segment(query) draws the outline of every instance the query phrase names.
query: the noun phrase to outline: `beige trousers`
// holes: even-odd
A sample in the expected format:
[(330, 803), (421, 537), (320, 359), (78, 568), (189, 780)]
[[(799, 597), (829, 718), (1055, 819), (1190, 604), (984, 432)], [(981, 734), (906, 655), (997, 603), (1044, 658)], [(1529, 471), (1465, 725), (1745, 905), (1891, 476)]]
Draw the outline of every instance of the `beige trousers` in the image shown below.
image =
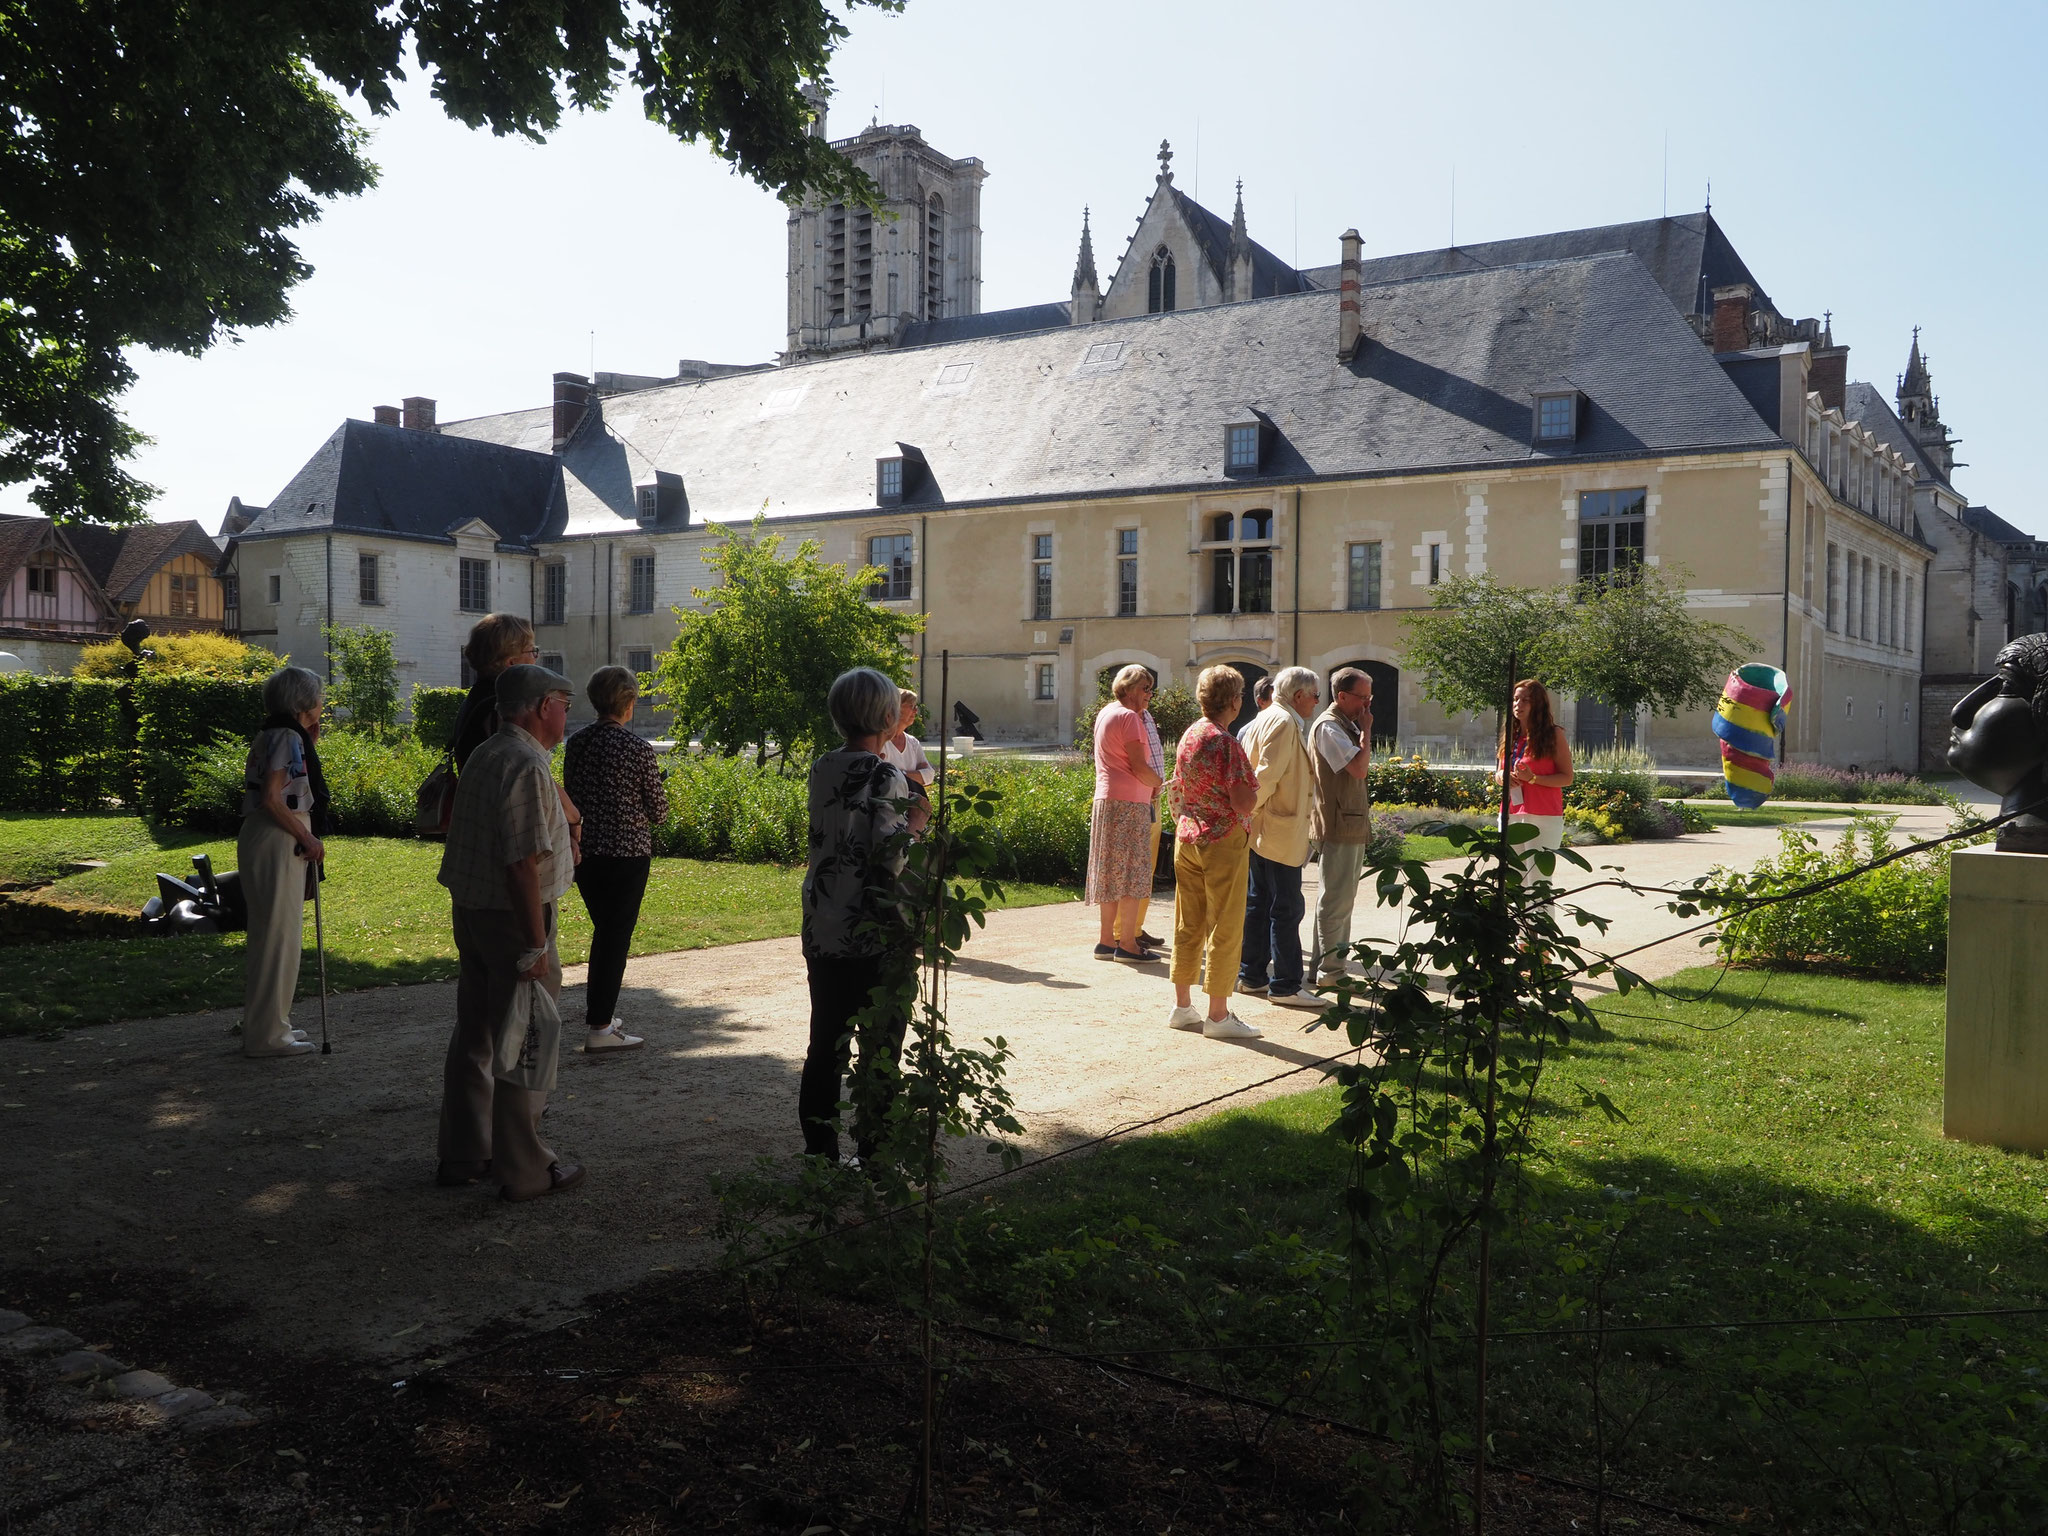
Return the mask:
[(242, 1048), (245, 1056), (277, 1055), (290, 1040), (290, 1017), (300, 975), (305, 917), (307, 862), (296, 854), (297, 841), (261, 810), (244, 817), (237, 841), (238, 873), (248, 909)]
[[(455, 1027), (444, 1063), (444, 1088), (439, 1127), (439, 1159), (444, 1163), (492, 1163), (492, 1175), (501, 1186), (520, 1194), (539, 1193), (550, 1184), (549, 1169), (557, 1157), (539, 1136), (539, 1122), (547, 1095), (495, 1080), (491, 1072), (497, 1027), (510, 1013), (518, 980), (516, 965), (523, 944), (514, 914), (508, 909), (482, 909), (454, 906), (453, 926), (459, 961)], [(544, 986), (559, 999), (563, 975), (556, 947), (556, 906), (551, 902), (542, 909), (548, 940)]]

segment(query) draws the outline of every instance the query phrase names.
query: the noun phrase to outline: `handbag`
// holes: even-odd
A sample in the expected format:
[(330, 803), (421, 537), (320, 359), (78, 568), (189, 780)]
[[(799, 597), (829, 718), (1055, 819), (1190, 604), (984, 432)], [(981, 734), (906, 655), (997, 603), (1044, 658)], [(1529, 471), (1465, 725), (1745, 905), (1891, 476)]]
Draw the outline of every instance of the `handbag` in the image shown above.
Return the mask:
[(555, 1086), (559, 1061), (561, 1021), (555, 997), (537, 981), (521, 981), (515, 989), (513, 1002), (495, 1037), (493, 1057), (493, 1078), (535, 1092), (550, 1092)]
[(423, 839), (436, 840), (445, 838), (452, 817), (457, 785), (452, 746), (416, 792), (415, 835)]

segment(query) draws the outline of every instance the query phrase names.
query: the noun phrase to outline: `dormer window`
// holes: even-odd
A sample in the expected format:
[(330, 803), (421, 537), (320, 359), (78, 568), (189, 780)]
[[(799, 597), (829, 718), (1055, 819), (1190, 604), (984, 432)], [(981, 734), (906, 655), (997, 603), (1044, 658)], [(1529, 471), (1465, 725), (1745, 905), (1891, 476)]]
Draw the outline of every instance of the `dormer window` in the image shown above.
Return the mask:
[(1538, 446), (1566, 444), (1576, 440), (1581, 397), (1577, 389), (1561, 389), (1537, 394), (1535, 402), (1535, 441)]
[(899, 504), (904, 494), (904, 460), (899, 457), (878, 459), (877, 464), (877, 502), (883, 505)]
[(1262, 472), (1273, 430), (1267, 418), (1257, 410), (1245, 409), (1227, 418), (1224, 424), (1224, 469), (1227, 476), (1239, 477), (1256, 475)]
[(687, 520), (687, 505), (681, 476), (670, 472), (656, 471), (653, 480), (635, 486), (635, 514), (640, 525), (649, 528), (662, 528), (679, 526)]
[(891, 507), (901, 505), (906, 499), (920, 495), (924, 490), (928, 472), (922, 452), (914, 446), (898, 442), (890, 445), (891, 451), (878, 456), (876, 460), (876, 502), (878, 506)]

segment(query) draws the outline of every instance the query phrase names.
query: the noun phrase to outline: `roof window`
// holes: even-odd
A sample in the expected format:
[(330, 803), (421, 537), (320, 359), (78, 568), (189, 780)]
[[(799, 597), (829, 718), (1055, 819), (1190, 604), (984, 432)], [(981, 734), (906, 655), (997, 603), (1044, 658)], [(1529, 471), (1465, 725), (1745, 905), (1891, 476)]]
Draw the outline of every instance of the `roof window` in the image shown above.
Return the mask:
[(1570, 444), (1577, 438), (1583, 396), (1574, 386), (1561, 385), (1536, 392), (1534, 400), (1533, 435), (1535, 446)]
[(652, 480), (635, 485), (635, 516), (641, 526), (651, 528), (672, 528), (686, 524), (688, 516), (687, 501), (681, 476), (672, 472), (656, 471)]
[(1224, 467), (1226, 475), (1235, 477), (1256, 475), (1262, 472), (1273, 434), (1272, 425), (1263, 413), (1248, 408), (1226, 419), (1224, 426)]
[(891, 451), (876, 457), (876, 504), (885, 507), (897, 506), (917, 495), (929, 476), (923, 453), (909, 444), (891, 444)]

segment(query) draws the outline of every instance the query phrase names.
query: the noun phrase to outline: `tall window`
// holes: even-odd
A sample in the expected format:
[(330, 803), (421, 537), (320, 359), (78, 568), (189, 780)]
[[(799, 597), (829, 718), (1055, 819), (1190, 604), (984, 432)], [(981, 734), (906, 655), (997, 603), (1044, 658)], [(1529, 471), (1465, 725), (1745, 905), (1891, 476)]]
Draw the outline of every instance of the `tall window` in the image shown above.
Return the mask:
[(655, 605), (655, 558), (652, 554), (632, 555), (630, 562), (628, 612), (638, 614), (652, 613)]
[(1913, 577), (1905, 578), (1904, 589), (1904, 622), (1901, 646), (1910, 654), (1915, 648), (1914, 612), (1915, 584)]
[(1035, 698), (1041, 701), (1050, 701), (1056, 697), (1056, 671), (1054, 663), (1039, 663), (1036, 668), (1036, 679)]
[(1176, 307), (1176, 272), (1174, 260), (1169, 250), (1162, 245), (1153, 255), (1148, 281), (1148, 313), (1172, 312)]
[(1052, 534), (1035, 534), (1032, 540), (1032, 615), (1035, 620), (1049, 620), (1052, 615), (1052, 560), (1053, 538)]
[(1839, 559), (1837, 546), (1830, 543), (1826, 546), (1825, 595), (1825, 623), (1828, 631), (1835, 632), (1839, 629), (1838, 575)]
[(1813, 507), (1809, 501), (1804, 504), (1802, 520), (1803, 530), (1802, 598), (1810, 604), (1813, 594), (1814, 528)]
[(869, 599), (876, 601), (909, 600), (913, 591), (913, 535), (904, 534), (871, 538), (868, 542), (868, 563), (884, 572), (881, 579), (869, 588)]
[(653, 668), (653, 653), (651, 648), (635, 648), (627, 650), (625, 663), (626, 667), (637, 675), (651, 672)]
[(482, 613), (490, 611), (490, 562), (465, 558), (459, 561), (459, 606), (461, 611)]
[(1427, 583), (1432, 586), (1440, 584), (1442, 573), (1442, 558), (1443, 546), (1441, 542), (1433, 541), (1427, 545)]
[(381, 605), (378, 559), (375, 554), (358, 554), (358, 600), (362, 605)]
[(1349, 544), (1348, 550), (1347, 608), (1354, 611), (1371, 611), (1381, 607), (1381, 576), (1382, 546), (1379, 541)]
[(555, 561), (543, 565), (543, 610), (542, 623), (559, 624), (565, 622), (566, 612), (566, 563)]
[(1866, 556), (1861, 561), (1861, 588), (1859, 600), (1859, 632), (1862, 639), (1869, 640), (1875, 637), (1872, 619), (1873, 577), (1874, 563)]
[(925, 267), (924, 296), (924, 316), (929, 319), (941, 318), (943, 314), (945, 230), (945, 207), (941, 197), (935, 193), (929, 197), (926, 207), (924, 239)]
[(270, 573), (267, 577), (267, 602), (272, 605), (281, 604), (281, 573)]
[(1261, 510), (1247, 512), (1233, 520), (1229, 514), (1219, 514), (1212, 520), (1210, 544), (1229, 544), (1233, 547), (1212, 553), (1212, 612), (1268, 613), (1272, 611), (1272, 512)]
[(1138, 612), (1138, 562), (1137, 557), (1138, 529), (1122, 529), (1118, 531), (1117, 594), (1117, 616), (1135, 616)]
[(239, 578), (235, 575), (227, 575), (220, 578), (222, 587), (224, 608), (231, 612), (239, 609)]
[(1647, 495), (1645, 488), (1581, 493), (1579, 503), (1580, 525), (1580, 579), (1602, 581), (1642, 566)]

